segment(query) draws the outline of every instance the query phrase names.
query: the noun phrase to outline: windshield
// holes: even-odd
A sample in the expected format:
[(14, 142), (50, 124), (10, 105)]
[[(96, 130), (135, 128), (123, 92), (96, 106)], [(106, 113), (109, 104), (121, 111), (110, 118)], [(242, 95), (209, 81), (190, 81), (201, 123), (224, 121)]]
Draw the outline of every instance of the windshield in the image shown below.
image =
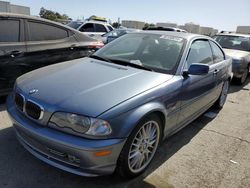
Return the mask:
[(82, 22), (72, 21), (74, 22), (70, 22), (70, 23), (66, 25), (70, 27), (71, 27), (75, 29), (80, 28), (78, 27), (84, 23)]
[(237, 50), (250, 51), (250, 38), (248, 37), (236, 36), (219, 35), (214, 37), (214, 39), (223, 47), (221, 48), (233, 49)]
[(121, 37), (112, 42), (112, 44), (109, 44), (95, 53), (97, 56), (112, 60), (117, 60), (139, 65), (143, 67), (146, 67), (152, 70), (166, 73), (171, 74), (175, 74), (175, 72), (179, 63), (179, 57), (180, 59), (182, 49), (184, 45), (185, 40), (182, 38), (173, 36), (156, 34), (141, 33), (139, 34), (134, 33), (132, 34), (128, 34)]

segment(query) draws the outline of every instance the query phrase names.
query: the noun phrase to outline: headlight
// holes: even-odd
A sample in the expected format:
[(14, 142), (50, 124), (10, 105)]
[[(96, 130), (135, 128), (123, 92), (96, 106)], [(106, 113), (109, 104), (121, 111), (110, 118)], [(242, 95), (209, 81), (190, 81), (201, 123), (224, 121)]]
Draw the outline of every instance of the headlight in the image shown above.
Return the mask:
[(109, 135), (112, 131), (111, 127), (108, 122), (107, 122), (103, 120), (75, 114), (72, 113), (56, 112), (51, 118), (48, 125), (55, 128), (59, 129), (65, 132), (75, 133), (83, 135), (101, 136)]
[(239, 63), (237, 64), (242, 63), (242, 59), (237, 59), (233, 58), (232, 61), (232, 63)]

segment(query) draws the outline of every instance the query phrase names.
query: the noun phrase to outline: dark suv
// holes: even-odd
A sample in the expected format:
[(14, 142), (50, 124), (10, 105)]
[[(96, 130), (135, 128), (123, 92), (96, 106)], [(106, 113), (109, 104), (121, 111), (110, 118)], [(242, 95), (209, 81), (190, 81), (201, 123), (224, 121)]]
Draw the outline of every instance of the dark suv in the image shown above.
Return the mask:
[(29, 16), (3, 13), (5, 14), (0, 14), (0, 96), (7, 94), (12, 88), (16, 78), (25, 73), (38, 68), (48, 65), (64, 61), (78, 58), (88, 56), (99, 48), (103, 46), (103, 43), (89, 37), (72, 28), (47, 20), (35, 17)]

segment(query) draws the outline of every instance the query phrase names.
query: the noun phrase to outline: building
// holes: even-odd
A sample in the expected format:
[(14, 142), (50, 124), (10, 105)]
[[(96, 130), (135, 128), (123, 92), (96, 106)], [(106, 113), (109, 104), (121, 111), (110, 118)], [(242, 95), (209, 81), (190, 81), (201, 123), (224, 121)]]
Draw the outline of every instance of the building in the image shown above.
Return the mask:
[(236, 33), (249, 34), (250, 34), (250, 26), (238, 26), (236, 32)]
[(217, 34), (218, 33), (218, 29), (214, 29), (213, 31), (213, 35), (212, 36)]
[(200, 33), (200, 25), (192, 23), (186, 23), (185, 26), (185, 30), (188, 32), (198, 34)]
[(12, 4), (9, 2), (4, 1), (0, 1), (0, 12), (8, 13), (12, 13), (21, 14), (30, 15), (30, 7), (28, 7), (17, 5)]
[(122, 24), (120, 24), (124, 27), (128, 28), (141, 29), (144, 27), (145, 23), (145, 22), (130, 20), (122, 20)]
[(201, 26), (199, 32), (199, 34), (210, 36), (214, 35), (214, 29), (211, 27), (207, 27)]
[(176, 29), (177, 25), (176, 23), (164, 22), (159, 22), (155, 24), (157, 25), (155, 26), (160, 27), (175, 27)]
[(181, 29), (186, 30), (185, 25), (178, 25), (177, 27)]

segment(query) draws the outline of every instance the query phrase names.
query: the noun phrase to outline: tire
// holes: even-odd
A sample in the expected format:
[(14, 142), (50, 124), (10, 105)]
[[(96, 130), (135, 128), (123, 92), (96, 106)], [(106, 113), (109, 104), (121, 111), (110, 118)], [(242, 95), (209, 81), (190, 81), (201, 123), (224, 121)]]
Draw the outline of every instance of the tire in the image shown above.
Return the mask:
[[(139, 175), (144, 172), (149, 165), (152, 160), (159, 145), (161, 139), (162, 133), (162, 123), (159, 117), (155, 114), (151, 114), (142, 120), (136, 127), (132, 132), (128, 138), (121, 152), (117, 162), (117, 166), (116, 170), (120, 176), (126, 178), (130, 178), (135, 177)], [(143, 132), (146, 134), (143, 137)]]
[(238, 78), (237, 81), (239, 85), (243, 85), (246, 81), (249, 73), (249, 64), (246, 70), (245, 70), (241, 78)]
[(230, 83), (228, 79), (227, 81), (224, 82), (223, 85), (221, 93), (217, 101), (216, 101), (214, 106), (216, 107), (214, 108), (221, 109), (222, 109), (226, 101), (227, 97), (227, 95), (229, 88)]

